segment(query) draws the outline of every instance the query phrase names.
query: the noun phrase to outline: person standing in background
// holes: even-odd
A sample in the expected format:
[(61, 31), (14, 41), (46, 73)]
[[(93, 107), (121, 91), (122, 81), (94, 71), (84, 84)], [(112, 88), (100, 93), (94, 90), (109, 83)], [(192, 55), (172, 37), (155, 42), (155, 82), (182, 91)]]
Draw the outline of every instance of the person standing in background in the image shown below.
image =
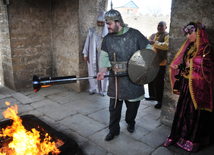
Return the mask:
[[(89, 29), (83, 51), (84, 57), (84, 61), (87, 63), (88, 67), (88, 76), (96, 76), (96, 75), (99, 71), (99, 63), (101, 48), (102, 40), (105, 35), (109, 33), (108, 32), (107, 26), (105, 23), (105, 18), (104, 20), (105, 12), (106, 11), (101, 10), (98, 15), (97, 20), (96, 26)], [(89, 95), (92, 95), (96, 93), (96, 84), (97, 82), (99, 94), (100, 93), (103, 96), (105, 96), (107, 91), (108, 78), (106, 78), (101, 81), (97, 81), (96, 79), (89, 79), (90, 88), (89, 91)], [(108, 75), (108, 72), (106, 72), (106, 75)]]
[(166, 33), (167, 26), (165, 21), (160, 21), (158, 24), (157, 28), (158, 32), (153, 34), (149, 37), (149, 40), (154, 50), (157, 54), (159, 58), (160, 66), (159, 71), (156, 77), (153, 81), (148, 84), (149, 90), (149, 98), (144, 98), (147, 100), (156, 100), (157, 102), (156, 106), (154, 107), (158, 109), (161, 108), (162, 104), (163, 93), (164, 85), (164, 79), (166, 67), (167, 59), (167, 52), (169, 44), (169, 35), (167, 31)]

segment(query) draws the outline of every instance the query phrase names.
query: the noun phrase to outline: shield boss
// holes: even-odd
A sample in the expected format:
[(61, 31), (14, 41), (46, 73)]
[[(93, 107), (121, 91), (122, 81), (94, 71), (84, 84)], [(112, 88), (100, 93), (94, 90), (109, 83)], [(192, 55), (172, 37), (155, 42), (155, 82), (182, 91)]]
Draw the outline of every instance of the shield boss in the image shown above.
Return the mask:
[(143, 49), (135, 52), (130, 59), (128, 63), (128, 75), (132, 82), (138, 85), (143, 85), (148, 83), (154, 80), (159, 70), (159, 59), (157, 55), (153, 50), (147, 49)]

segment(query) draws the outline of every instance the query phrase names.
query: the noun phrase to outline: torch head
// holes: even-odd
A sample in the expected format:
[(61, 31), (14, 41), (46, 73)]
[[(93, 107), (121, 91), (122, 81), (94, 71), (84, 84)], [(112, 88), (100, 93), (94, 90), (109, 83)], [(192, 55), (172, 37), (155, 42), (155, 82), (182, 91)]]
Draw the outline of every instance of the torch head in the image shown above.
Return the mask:
[(39, 91), (41, 88), (50, 87), (52, 85), (66, 84), (71, 83), (76, 83), (77, 81), (77, 80), (76, 76), (72, 76), (56, 77), (47, 77), (41, 78), (35, 75), (33, 77), (33, 87), (35, 92)]
[(40, 81), (41, 81), (40, 77), (39, 77), (35, 75), (33, 77), (33, 84), (34, 92), (36, 92), (40, 90), (41, 88), (41, 86)]

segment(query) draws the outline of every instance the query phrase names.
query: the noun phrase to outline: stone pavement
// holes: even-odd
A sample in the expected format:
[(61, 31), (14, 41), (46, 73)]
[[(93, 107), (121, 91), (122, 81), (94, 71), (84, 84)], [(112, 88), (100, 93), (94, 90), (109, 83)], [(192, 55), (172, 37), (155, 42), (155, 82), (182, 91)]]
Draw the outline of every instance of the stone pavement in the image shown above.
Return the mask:
[[(136, 120), (136, 127), (134, 133), (130, 134), (126, 129), (127, 126), (124, 120), (124, 115), (126, 107), (124, 106), (122, 111), (121, 128), (120, 136), (115, 137), (112, 141), (108, 142), (104, 141), (105, 136), (108, 134), (108, 128), (109, 114), (108, 109), (109, 99), (107, 96), (103, 97), (98, 94), (92, 95), (88, 95), (88, 91), (79, 93), (66, 88), (62, 85), (52, 86), (49, 88), (44, 88), (35, 93), (32, 88), (18, 92), (11, 90), (6, 87), (0, 86), (0, 114), (7, 108), (5, 101), (11, 102), (11, 105), (18, 104), (18, 116), (31, 114), (37, 117), (52, 127), (72, 138), (78, 143), (80, 150), (78, 155), (193, 155), (209, 155), (214, 154), (214, 145), (207, 146), (203, 149), (196, 153), (190, 153), (175, 146), (172, 146), (168, 148), (163, 147), (163, 144), (167, 137), (170, 131), (170, 128), (160, 123), (160, 116), (161, 110), (154, 109), (155, 102), (142, 100)], [(2, 114), (0, 116), (0, 121), (6, 120)]]

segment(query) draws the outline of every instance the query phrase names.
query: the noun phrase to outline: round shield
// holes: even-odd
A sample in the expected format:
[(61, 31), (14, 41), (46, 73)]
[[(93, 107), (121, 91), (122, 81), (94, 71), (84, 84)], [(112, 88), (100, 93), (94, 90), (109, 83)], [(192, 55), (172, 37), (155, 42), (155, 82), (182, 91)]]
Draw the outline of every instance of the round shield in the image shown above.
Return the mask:
[(132, 82), (138, 85), (143, 85), (148, 83), (154, 80), (159, 70), (159, 59), (157, 55), (153, 50), (147, 49), (141, 49), (143, 50), (139, 50), (133, 54), (128, 63), (128, 75)]

